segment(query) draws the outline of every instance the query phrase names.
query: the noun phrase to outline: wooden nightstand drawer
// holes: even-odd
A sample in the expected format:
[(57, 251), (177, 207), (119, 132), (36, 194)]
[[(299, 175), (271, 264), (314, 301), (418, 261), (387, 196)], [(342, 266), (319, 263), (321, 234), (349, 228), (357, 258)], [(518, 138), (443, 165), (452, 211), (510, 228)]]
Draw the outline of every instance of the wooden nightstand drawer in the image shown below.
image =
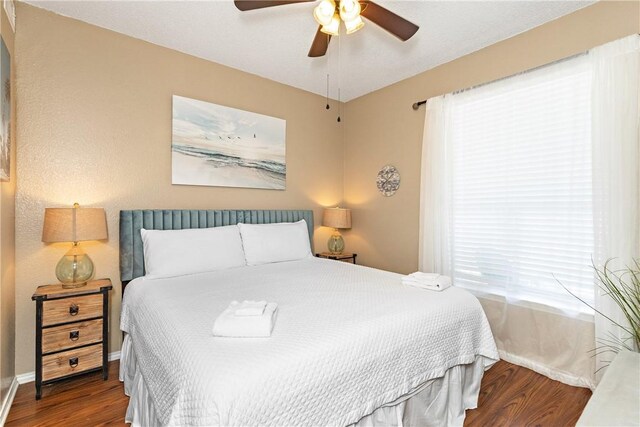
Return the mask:
[(96, 320), (87, 321), (43, 329), (42, 340), (42, 353), (48, 353), (85, 345), (93, 343), (98, 343), (102, 341), (103, 327), (103, 322), (101, 318)]
[(63, 323), (98, 317), (102, 317), (103, 311), (103, 296), (98, 294), (43, 301), (43, 326), (53, 325)]
[(102, 355), (102, 345), (98, 344), (78, 349), (74, 349), (42, 357), (42, 379), (45, 381), (66, 376), (101, 367), (103, 362)]

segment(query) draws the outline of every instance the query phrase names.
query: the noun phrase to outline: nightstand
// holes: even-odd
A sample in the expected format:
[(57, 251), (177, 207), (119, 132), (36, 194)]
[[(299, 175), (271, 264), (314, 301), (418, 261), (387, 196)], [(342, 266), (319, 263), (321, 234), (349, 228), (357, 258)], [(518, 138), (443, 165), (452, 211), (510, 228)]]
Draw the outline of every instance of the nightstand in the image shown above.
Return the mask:
[(36, 304), (36, 400), (41, 399), (41, 386), (82, 374), (101, 370), (105, 381), (108, 377), (108, 342), (109, 292), (112, 288), (111, 279), (101, 279), (88, 282), (86, 286), (72, 289), (64, 289), (61, 284), (39, 286), (32, 297)]
[(320, 253), (316, 253), (315, 256), (317, 257), (348, 262), (353, 262), (351, 263), (356, 264), (356, 260), (357, 254), (355, 253), (350, 253), (334, 254), (327, 252), (324, 252)]

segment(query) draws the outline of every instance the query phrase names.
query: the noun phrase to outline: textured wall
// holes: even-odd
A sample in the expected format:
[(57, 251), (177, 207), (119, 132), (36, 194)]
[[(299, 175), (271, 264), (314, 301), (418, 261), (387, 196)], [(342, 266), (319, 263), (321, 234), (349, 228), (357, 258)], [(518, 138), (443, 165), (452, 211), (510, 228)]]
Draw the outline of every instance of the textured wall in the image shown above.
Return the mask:
[(15, 205), (16, 171), (15, 157), (16, 143), (16, 117), (15, 64), (16, 58), (14, 46), (14, 34), (3, 7), (0, 13), (0, 32), (11, 56), (12, 99), (11, 106), (12, 127), (11, 132), (11, 174), (10, 181), (0, 183), (0, 403), (4, 398), (7, 390), (15, 374), (14, 366), (15, 354), (15, 235)]
[[(598, 3), (466, 56), (347, 103), (345, 117), (346, 128), (344, 197), (346, 205), (354, 209), (352, 230), (347, 233), (347, 245), (358, 253), (358, 260), (370, 266), (405, 273), (415, 271), (418, 266), (418, 246), (420, 187), (420, 167), (425, 107), (415, 111), (410, 108), (414, 102), (507, 76), (581, 52), (593, 47), (640, 31), (640, 2), (619, 2), (607, 1)], [(377, 193), (375, 178), (378, 170), (386, 164), (394, 164), (403, 177), (400, 188), (394, 197), (386, 198)]]
[[(148, 208), (315, 209), (316, 223), (321, 219), (321, 205), (335, 205), (341, 201), (343, 184), (342, 134), (333, 114), (325, 113), (323, 98), (303, 91), (57, 15), (20, 3), (17, 10), (19, 22), (15, 46), (20, 55), (17, 61), (19, 106), (18, 145), (18, 174), (20, 178), (16, 200), (17, 217), (16, 224), (16, 330), (16, 373), (33, 371), (34, 325), (35, 304), (29, 299), (37, 285), (56, 282), (54, 267), (68, 246), (60, 244), (46, 245), (40, 242), (44, 207), (70, 205), (76, 201), (85, 206), (103, 206), (108, 214), (109, 241), (82, 244), (95, 262), (97, 277), (111, 277), (115, 285), (112, 297), (110, 351), (120, 348), (119, 318), (121, 294), (118, 267), (118, 213), (120, 209)], [(171, 98), (173, 94), (204, 100), (286, 119), (287, 190), (281, 191), (185, 186), (172, 186), (171, 181)], [(316, 233), (316, 247), (324, 247), (329, 230), (322, 228)]]

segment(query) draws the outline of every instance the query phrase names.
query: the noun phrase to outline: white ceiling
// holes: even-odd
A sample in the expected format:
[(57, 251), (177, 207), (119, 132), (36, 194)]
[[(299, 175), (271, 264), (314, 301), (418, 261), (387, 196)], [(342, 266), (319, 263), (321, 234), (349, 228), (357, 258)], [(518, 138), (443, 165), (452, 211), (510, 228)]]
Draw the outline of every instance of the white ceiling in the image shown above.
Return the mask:
[(326, 95), (326, 73), (331, 73), (331, 97), (336, 100), (339, 75), (342, 101), (348, 101), (525, 31), (589, 5), (596, 1), (409, 1), (376, 0), (380, 4), (420, 26), (419, 30), (413, 38), (403, 43), (369, 21), (360, 32), (332, 39), (327, 56), (319, 58), (306, 57), (317, 27), (312, 15), (314, 3), (295, 4), (245, 12), (238, 11), (231, 1), (158, 1), (151, 0), (133, 1), (111, 0), (58, 1), (26, 0), (31, 4), (108, 29), (248, 72), (322, 95)]

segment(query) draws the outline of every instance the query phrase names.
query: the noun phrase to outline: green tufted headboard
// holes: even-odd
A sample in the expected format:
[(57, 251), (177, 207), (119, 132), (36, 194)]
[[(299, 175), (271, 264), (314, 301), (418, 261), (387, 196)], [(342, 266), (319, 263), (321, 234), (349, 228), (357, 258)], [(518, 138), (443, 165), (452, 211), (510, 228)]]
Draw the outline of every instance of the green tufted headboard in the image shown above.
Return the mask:
[(256, 224), (262, 224), (286, 222), (294, 222), (304, 219), (307, 223), (311, 243), (313, 235), (313, 211), (309, 210), (122, 210), (120, 214), (119, 234), (120, 262), (120, 269), (121, 281), (125, 284), (131, 280), (144, 275), (144, 264), (143, 247), (140, 232), (140, 228), (160, 230), (173, 230), (193, 228), (204, 228), (231, 225), (239, 223)]

